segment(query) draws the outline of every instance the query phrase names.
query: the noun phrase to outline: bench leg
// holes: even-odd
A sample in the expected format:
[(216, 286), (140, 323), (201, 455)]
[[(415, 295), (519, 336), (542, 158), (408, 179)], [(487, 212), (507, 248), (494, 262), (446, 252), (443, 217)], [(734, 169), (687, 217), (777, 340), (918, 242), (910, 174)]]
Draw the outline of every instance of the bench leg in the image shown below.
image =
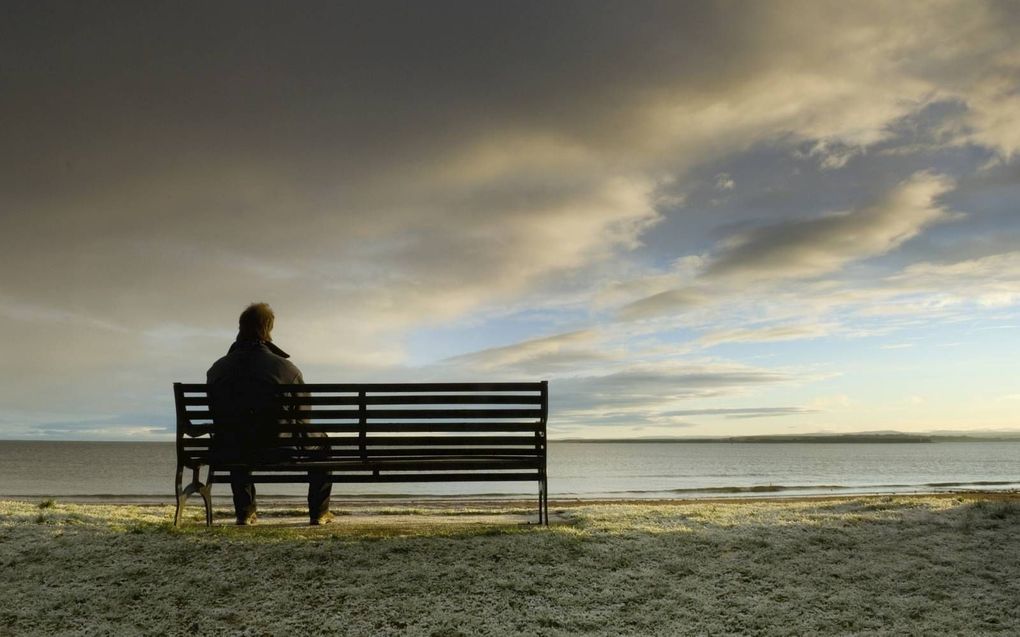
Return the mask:
[(181, 522), (185, 505), (189, 496), (199, 492), (205, 502), (206, 512), (207, 526), (211, 526), (211, 485), (204, 485), (199, 479), (199, 468), (193, 468), (192, 482), (182, 488), (183, 467), (178, 467), (176, 474), (175, 493), (176, 491), (176, 506), (174, 518), (174, 525), (179, 527)]
[(548, 509), (548, 482), (547, 477), (542, 477), (542, 512), (545, 526), (548, 526), (549, 522)]
[(540, 478), (539, 481), (538, 510), (538, 523), (547, 525), (548, 521), (545, 506), (545, 498), (546, 482), (544, 478)]
[[(213, 524), (212, 505), (212, 475), (214, 471), (214, 467), (210, 466), (207, 469), (206, 480), (204, 484), (198, 483), (199, 487), (198, 491), (203, 499), (205, 510), (206, 522), (206, 526), (210, 528)], [(198, 474), (196, 471), (196, 482)]]
[(184, 493), (182, 484), (183, 474), (183, 466), (178, 466), (176, 471), (175, 488), (176, 507), (174, 517), (174, 526), (180, 526), (183, 507), (187, 497)]
[(211, 527), (213, 523), (212, 518), (211, 484), (205, 484), (199, 491), (199, 492), (203, 499), (204, 503), (206, 519), (206, 526)]

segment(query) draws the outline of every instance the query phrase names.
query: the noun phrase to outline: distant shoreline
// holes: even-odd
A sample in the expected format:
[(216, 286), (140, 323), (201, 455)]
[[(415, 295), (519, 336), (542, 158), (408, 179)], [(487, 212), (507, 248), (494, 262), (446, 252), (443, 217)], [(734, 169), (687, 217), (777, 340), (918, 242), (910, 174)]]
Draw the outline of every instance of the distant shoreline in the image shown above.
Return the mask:
[(873, 434), (798, 435), (752, 436), (684, 438), (600, 438), (584, 439), (580, 438), (558, 439), (551, 439), (550, 442), (561, 443), (652, 443), (656, 444), (667, 443), (746, 443), (765, 444), (788, 443), (824, 444), (841, 443), (865, 443), (869, 444), (906, 443), (915, 444), (924, 443), (971, 442), (1020, 442), (1020, 433), (1014, 435), (982, 436), (950, 435)]

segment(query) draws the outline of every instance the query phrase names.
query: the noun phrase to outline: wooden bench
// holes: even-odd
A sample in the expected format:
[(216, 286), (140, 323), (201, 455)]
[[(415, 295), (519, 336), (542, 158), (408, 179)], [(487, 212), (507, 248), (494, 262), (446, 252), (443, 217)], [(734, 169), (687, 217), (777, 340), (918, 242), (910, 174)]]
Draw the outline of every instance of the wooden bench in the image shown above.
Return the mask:
[[(211, 488), (214, 483), (230, 483), (230, 469), (245, 468), (252, 470), (252, 483), (307, 483), (309, 469), (329, 470), (332, 483), (462, 482), (475, 481), (534, 481), (538, 483), (538, 523), (548, 525), (547, 443), (548, 383), (544, 381), (531, 383), (280, 384), (276, 399), (281, 409), (297, 409), (301, 420), (283, 418), (275, 425), (271, 453), (259, 456), (273, 461), (223, 461), (214, 444), (214, 436), (226, 430), (227, 424), (213, 421), (206, 384), (173, 383), (176, 406), (176, 500), (175, 525), (179, 525), (187, 498), (198, 493), (204, 501), (207, 526), (212, 524)], [(290, 438), (277, 436), (302, 431), (326, 432), (326, 438)], [(182, 484), (185, 468), (193, 472), (190, 484)], [(207, 467), (206, 481), (200, 481), (200, 469)]]

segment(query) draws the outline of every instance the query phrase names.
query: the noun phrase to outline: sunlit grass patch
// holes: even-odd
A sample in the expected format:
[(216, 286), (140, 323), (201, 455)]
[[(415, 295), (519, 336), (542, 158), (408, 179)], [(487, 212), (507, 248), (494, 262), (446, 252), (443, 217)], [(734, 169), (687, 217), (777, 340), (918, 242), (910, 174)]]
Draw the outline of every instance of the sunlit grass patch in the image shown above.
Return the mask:
[(254, 544), (302, 541), (344, 540), (369, 541), (382, 539), (405, 538), (459, 537), (500, 535), (517, 533), (528, 529), (516, 524), (461, 524), (441, 523), (437, 524), (419, 523), (408, 526), (356, 523), (340, 525), (336, 524), (322, 528), (304, 525), (286, 526), (257, 525), (253, 527), (239, 527), (232, 525), (220, 525), (209, 528), (197, 525), (192, 525), (178, 528), (171, 525), (159, 525), (151, 527), (152, 531), (178, 535), (195, 539), (201, 539), (213, 537), (226, 538), (240, 542)]
[(385, 507), (376, 509), (372, 508), (363, 509), (359, 512), (377, 515), (428, 515), (451, 516), (503, 515), (535, 515), (536, 508), (506, 507), (478, 508), (464, 507), (459, 508), (445, 507)]

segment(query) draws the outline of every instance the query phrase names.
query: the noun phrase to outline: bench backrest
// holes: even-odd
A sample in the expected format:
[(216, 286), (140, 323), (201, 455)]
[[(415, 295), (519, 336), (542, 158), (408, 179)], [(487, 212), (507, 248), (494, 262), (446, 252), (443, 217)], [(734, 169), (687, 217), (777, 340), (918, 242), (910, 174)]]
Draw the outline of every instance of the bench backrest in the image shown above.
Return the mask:
[[(384, 458), (440, 458), (444, 456), (525, 457), (545, 459), (548, 409), (548, 383), (543, 381), (530, 383), (445, 383), (280, 385), (277, 399), (282, 408), (299, 410), (300, 422), (282, 420), (278, 426), (280, 432), (316, 431), (328, 434), (328, 438), (312, 438), (303, 443), (320, 450), (318, 458), (372, 461)], [(226, 431), (231, 427), (244, 427), (244, 423), (214, 423), (206, 384), (175, 383), (178, 464), (189, 467), (209, 463), (214, 434)], [(280, 446), (302, 446), (294, 440), (281, 439)]]

